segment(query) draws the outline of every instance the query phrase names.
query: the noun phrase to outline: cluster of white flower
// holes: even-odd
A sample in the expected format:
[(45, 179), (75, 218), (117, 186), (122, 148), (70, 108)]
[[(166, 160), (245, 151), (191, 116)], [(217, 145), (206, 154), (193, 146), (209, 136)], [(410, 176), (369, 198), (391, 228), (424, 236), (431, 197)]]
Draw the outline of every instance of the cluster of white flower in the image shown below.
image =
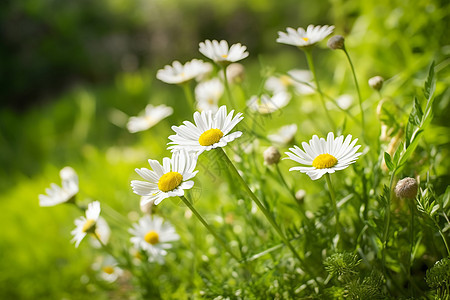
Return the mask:
[[(162, 164), (156, 160), (148, 159), (151, 169), (146, 168), (136, 169), (137, 174), (144, 179), (130, 181), (133, 192), (141, 196), (141, 207), (156, 205), (168, 197), (183, 197), (186, 190), (193, 188), (198, 158), (203, 152), (222, 147), (242, 136), (242, 132), (233, 130), (243, 119), (242, 113), (235, 114), (234, 110), (228, 111), (225, 105), (217, 107), (224, 88), (220, 78), (207, 78), (213, 66), (196, 58), (185, 64), (175, 61), (157, 72), (156, 78), (171, 84), (184, 84), (192, 80), (200, 81), (195, 90), (198, 111), (193, 114), (194, 123), (185, 120), (181, 126), (171, 126), (175, 134), (169, 136), (168, 150), (172, 151), (172, 156), (163, 158)], [(360, 146), (355, 146), (357, 139), (352, 140), (352, 135), (335, 137), (331, 131), (326, 140), (315, 135), (308, 143), (302, 142), (303, 150), (296, 146), (289, 149), (288, 158), (302, 165), (290, 168), (305, 173), (314, 181), (326, 174), (345, 169), (362, 154), (357, 152)], [(150, 262), (162, 263), (168, 249), (172, 247), (170, 243), (176, 241), (180, 238), (171, 224), (160, 217), (145, 215), (128, 231), (133, 235), (130, 240), (136, 250), (146, 254)], [(311, 82), (311, 72), (302, 70), (292, 70), (286, 75), (271, 77), (267, 80), (265, 87), (272, 95), (253, 96), (247, 103), (249, 109), (262, 114), (268, 114), (284, 107), (289, 103), (291, 96), (288, 92), (288, 87), (293, 87), (298, 94), (314, 93), (314, 86)], [(105, 246), (108, 242), (111, 232), (106, 222), (100, 215), (101, 209), (98, 200), (88, 204), (85, 215), (75, 220), (76, 228), (71, 232), (76, 248), (88, 234), (94, 237), (94, 246), (99, 247)], [(249, 55), (245, 46), (236, 43), (230, 47), (226, 41), (207, 40), (199, 44), (199, 51), (224, 69), (245, 58)], [(72, 168), (61, 169), (62, 187), (52, 184), (50, 189), (45, 190), (48, 195), (39, 195), (40, 206), (50, 206), (66, 202), (73, 202), (78, 190), (78, 177)], [(308, 47), (320, 41), (332, 32), (333, 26), (310, 26), (305, 30), (288, 28), (286, 33), (280, 32), (278, 42), (303, 47)], [(130, 132), (146, 130), (173, 113), (173, 108), (164, 105), (156, 106), (148, 105), (141, 116), (129, 118), (128, 127)], [(292, 144), (298, 128), (296, 124), (282, 126), (276, 133), (268, 135), (269, 140), (279, 145), (284, 146)], [(114, 281), (122, 272), (117, 262), (106, 260), (101, 267), (105, 280)], [(276, 164), (279, 160), (279, 152), (275, 149), (278, 154)]]

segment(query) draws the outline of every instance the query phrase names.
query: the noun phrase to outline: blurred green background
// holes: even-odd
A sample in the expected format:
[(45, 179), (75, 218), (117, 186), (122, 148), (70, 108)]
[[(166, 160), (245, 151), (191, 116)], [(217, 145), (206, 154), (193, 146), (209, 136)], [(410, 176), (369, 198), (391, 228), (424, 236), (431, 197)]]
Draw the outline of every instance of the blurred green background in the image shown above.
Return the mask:
[[(370, 95), (367, 79), (375, 75), (394, 79), (389, 93), (401, 103), (408, 103), (423, 83), (428, 65), (435, 59), (439, 68), (437, 78), (448, 87), (449, 81), (450, 40), (448, 34), (450, 4), (444, 0), (315, 1), (283, 0), (216, 1), (198, 0), (100, 0), (96, 1), (26, 0), (0, 2), (0, 204), (2, 232), (0, 238), (0, 299), (82, 299), (89, 291), (93, 298), (121, 298), (121, 291), (105, 292), (89, 280), (92, 251), (86, 246), (75, 249), (69, 241), (74, 219), (79, 213), (66, 206), (43, 208), (38, 207), (38, 197), (51, 182), (60, 183), (58, 172), (64, 166), (71, 165), (80, 175), (80, 199), (97, 199), (121, 212), (139, 211), (138, 197), (132, 194), (129, 182), (135, 178), (134, 168), (145, 166), (147, 158), (160, 158), (166, 155), (165, 146), (171, 125), (190, 118), (181, 90), (155, 80), (156, 71), (174, 60), (186, 61), (195, 58), (204, 59), (198, 51), (198, 43), (206, 39), (225, 39), (231, 43), (240, 42), (248, 47), (250, 57), (243, 62), (248, 71), (244, 88), (249, 94), (256, 93), (261, 77), (261, 69), (272, 67), (281, 72), (296, 68), (307, 68), (303, 54), (293, 47), (275, 43), (277, 31), (298, 26), (335, 24), (335, 33), (344, 35), (358, 74), (363, 94)], [(315, 52), (315, 59), (322, 79), (339, 83), (325, 88), (333, 94), (338, 94), (352, 87), (344, 57), (322, 47)], [(164, 103), (174, 107), (176, 113), (147, 132), (131, 135), (123, 126), (123, 116), (118, 111), (131, 115), (139, 113), (148, 102), (155, 104)], [(437, 126), (448, 126), (448, 90), (438, 105), (435, 121)], [(448, 148), (448, 129), (442, 129), (447, 139), (440, 142)]]

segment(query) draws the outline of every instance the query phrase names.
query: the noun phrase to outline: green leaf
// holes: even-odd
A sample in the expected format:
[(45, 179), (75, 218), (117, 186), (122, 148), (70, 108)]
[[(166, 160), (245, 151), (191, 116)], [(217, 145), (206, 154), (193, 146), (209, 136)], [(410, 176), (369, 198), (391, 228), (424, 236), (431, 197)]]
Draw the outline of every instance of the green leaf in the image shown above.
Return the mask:
[(417, 97), (414, 97), (414, 102), (413, 107), (411, 113), (409, 117), (409, 122), (413, 123), (415, 125), (419, 126), (422, 120), (423, 114), (422, 108), (421, 107), (418, 101)]
[(414, 131), (416, 127), (409, 121), (408, 122), (406, 128), (406, 133), (405, 140), (406, 148), (408, 148), (411, 142), (411, 138)]
[(418, 101), (417, 97), (414, 97), (413, 103), (413, 107), (409, 116), (408, 121), (406, 128), (406, 147), (408, 147), (411, 142), (411, 138), (413, 133), (416, 128), (416, 127), (421, 125), (423, 120), (423, 112), (421, 107)]
[(384, 155), (385, 162), (387, 167), (390, 170), (388, 171), (393, 171), (395, 167), (392, 161), (391, 157), (389, 153), (385, 152)]
[(434, 61), (433, 61), (430, 66), (428, 76), (425, 82), (423, 93), (424, 91), (424, 94), (425, 98), (429, 101), (432, 97), (434, 93), (436, 85), (435, 75), (434, 68)]
[(404, 148), (404, 145), (402, 141), (399, 146), (397, 148), (394, 154), (393, 160), (393, 164), (396, 166), (397, 166), (400, 158), (400, 156)]
[(442, 196), (442, 200), (441, 203), (442, 203), (442, 207), (445, 208), (450, 204), (450, 185), (448, 186), (447, 187), (445, 192)]
[(418, 144), (420, 140), (422, 133), (423, 135), (423, 130), (417, 130), (412, 138), (413, 140), (411, 143), (406, 149), (406, 150), (402, 156), (401, 156), (400, 160), (397, 165), (398, 166), (402, 166), (407, 160), (414, 151)]

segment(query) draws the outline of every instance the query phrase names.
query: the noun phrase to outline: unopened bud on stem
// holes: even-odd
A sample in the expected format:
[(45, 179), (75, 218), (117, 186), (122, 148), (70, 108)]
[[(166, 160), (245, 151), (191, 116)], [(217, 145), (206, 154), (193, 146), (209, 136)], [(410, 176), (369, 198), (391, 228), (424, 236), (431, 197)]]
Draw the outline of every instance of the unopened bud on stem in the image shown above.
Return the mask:
[(328, 40), (327, 45), (330, 49), (335, 50), (340, 49), (344, 49), (345, 47), (345, 39), (343, 36), (339, 35), (334, 35), (336, 36), (333, 36)]
[(380, 76), (377, 76), (373, 77), (368, 80), (369, 86), (375, 90), (380, 91), (382, 87), (384, 82), (384, 79)]
[(295, 194), (295, 197), (297, 201), (302, 202), (303, 202), (306, 195), (306, 191), (302, 189), (298, 190)]
[(263, 155), (265, 164), (269, 165), (276, 164), (280, 161), (281, 155), (277, 148), (273, 146), (270, 146), (269, 148), (264, 151)]
[(398, 198), (404, 198), (413, 199), (416, 197), (418, 189), (418, 185), (417, 181), (413, 178), (409, 177), (407, 177), (397, 182), (395, 189), (395, 193)]

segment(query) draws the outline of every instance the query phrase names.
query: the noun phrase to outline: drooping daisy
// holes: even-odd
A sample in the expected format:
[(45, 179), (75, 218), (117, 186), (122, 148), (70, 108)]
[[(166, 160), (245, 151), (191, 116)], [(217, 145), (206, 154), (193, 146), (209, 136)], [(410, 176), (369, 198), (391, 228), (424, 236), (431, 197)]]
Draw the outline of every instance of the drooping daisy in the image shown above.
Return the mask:
[(238, 131), (231, 133), (230, 132), (243, 118), (241, 113), (237, 113), (233, 118), (234, 110), (227, 114), (226, 106), (221, 106), (218, 111), (214, 114), (211, 111), (195, 112), (194, 117), (195, 125), (189, 121), (185, 121), (183, 125), (171, 127), (177, 134), (169, 136), (170, 142), (167, 144), (174, 144), (168, 148), (175, 151), (184, 149), (190, 151), (200, 154), (204, 151), (208, 151), (218, 147), (224, 147), (230, 142), (241, 136), (242, 132)]
[(100, 248), (102, 247), (100, 243), (97, 238), (101, 240), (102, 244), (106, 245), (109, 241), (109, 239), (111, 235), (111, 230), (108, 224), (105, 219), (100, 216), (97, 221), (95, 231), (92, 235), (90, 241), (91, 245), (95, 248)]
[(287, 105), (291, 99), (291, 95), (286, 92), (278, 92), (271, 97), (266, 94), (261, 95), (260, 97), (256, 96), (252, 96), (247, 102), (247, 106), (252, 110), (258, 112), (262, 114), (267, 114), (272, 113)]
[(142, 112), (136, 117), (130, 117), (130, 118), (127, 124), (127, 127), (130, 132), (133, 133), (146, 130), (152, 127), (158, 123), (163, 119), (173, 114), (173, 108), (163, 104), (155, 106), (148, 104), (143, 112)]
[[(238, 84), (242, 83), (244, 81), (245, 77), (245, 69), (243, 65), (239, 63), (233, 63), (229, 65), (228, 66), (226, 70), (226, 77), (229, 83)], [(221, 73), (220, 75), (222, 79), (224, 78), (223, 74)]]
[(148, 253), (150, 262), (164, 263), (163, 257), (168, 253), (165, 251), (173, 246), (169, 243), (179, 240), (179, 236), (172, 225), (168, 222), (164, 222), (162, 218), (158, 216), (151, 217), (148, 214), (140, 219), (138, 223), (133, 224), (133, 228), (128, 231), (134, 236), (130, 239), (135, 248), (144, 250)]
[(211, 70), (210, 66), (206, 63), (198, 59), (194, 59), (182, 65), (179, 61), (174, 61), (171, 65), (167, 65), (162, 69), (158, 70), (156, 75), (157, 79), (170, 84), (181, 84), (203, 75)]
[(141, 206), (153, 201), (156, 206), (163, 200), (169, 197), (180, 196), (184, 196), (184, 190), (193, 188), (194, 183), (191, 179), (196, 175), (198, 171), (194, 171), (197, 161), (197, 156), (193, 153), (189, 153), (186, 151), (177, 151), (172, 154), (172, 158), (164, 157), (162, 166), (157, 160), (148, 160), (152, 170), (146, 168), (136, 169), (136, 171), (145, 181), (135, 180), (131, 181), (131, 185), (134, 192), (139, 195), (147, 197), (141, 199)]
[(118, 266), (118, 263), (112, 256), (108, 255), (109, 256), (102, 257), (92, 265), (92, 269), (99, 272), (99, 277), (104, 280), (108, 282), (113, 282), (117, 280), (123, 274), (123, 270)]
[(358, 139), (351, 141), (352, 137), (350, 134), (344, 139), (344, 135), (334, 138), (334, 134), (330, 132), (327, 137), (327, 141), (323, 138), (319, 139), (317, 135), (313, 136), (309, 143), (303, 142), (302, 145), (304, 150), (301, 150), (298, 146), (288, 149), (292, 152), (286, 152), (288, 158), (305, 166), (293, 167), (288, 170), (291, 171), (297, 170), (308, 175), (313, 180), (317, 180), (327, 173), (333, 173), (336, 171), (345, 169), (351, 164), (355, 162), (362, 153), (357, 151), (360, 147), (360, 145), (355, 146)]
[(353, 98), (351, 95), (345, 94), (340, 96), (336, 99), (336, 103), (340, 108), (345, 110), (350, 108), (353, 102)]
[(300, 48), (314, 45), (322, 40), (333, 32), (335, 26), (327, 26), (329, 25), (319, 26), (309, 25), (306, 30), (300, 26), (297, 30), (293, 28), (289, 27), (286, 29), (287, 33), (279, 31), (279, 36), (276, 41), (279, 43), (287, 44), (296, 46)]
[(272, 76), (268, 77), (265, 83), (264, 88), (269, 91), (273, 93), (282, 92), (287, 92), (289, 88), (289, 87), (293, 86), (294, 81), (288, 76), (286, 75), (281, 75), (279, 76)]
[(145, 214), (152, 215), (153, 207), (155, 206), (154, 202), (155, 200), (154, 196), (153, 198), (149, 196), (141, 196), (140, 204), (140, 208), (141, 212)]
[(295, 124), (289, 124), (291, 125), (286, 125), (282, 127), (274, 134), (272, 134), (268, 135), (268, 138), (271, 142), (282, 145), (287, 145), (292, 142), (294, 138), (297, 131), (297, 125)]
[(297, 93), (301, 95), (309, 95), (315, 93), (315, 84), (313, 81), (313, 77), (312, 72), (308, 70), (295, 69), (293, 70), (288, 71), (288, 75), (293, 79), (295, 83), (294, 86)]
[(214, 79), (200, 83), (196, 86), (195, 91), (195, 97), (197, 101), (197, 110), (202, 111), (210, 110), (215, 113), (218, 109), (218, 103), (220, 98), (223, 94), (224, 90), (224, 87), (222, 83), (218, 78), (214, 78)]
[(221, 65), (227, 66), (229, 64), (246, 58), (249, 54), (246, 50), (247, 48), (239, 43), (233, 45), (229, 48), (227, 41), (223, 40), (219, 41), (215, 40), (211, 41), (210, 40), (206, 40), (199, 44), (199, 50), (201, 53), (215, 62)]
[(45, 191), (47, 195), (39, 194), (39, 206), (44, 207), (53, 206), (73, 200), (79, 190), (78, 181), (78, 177), (74, 169), (70, 167), (64, 167), (60, 172), (60, 176), (62, 181), (62, 185), (61, 187), (53, 183), (51, 185), (49, 189), (48, 187)]
[(88, 204), (88, 207), (85, 213), (86, 217), (83, 216), (75, 220), (76, 228), (70, 233), (74, 236), (71, 242), (75, 242), (75, 247), (78, 247), (83, 238), (89, 233), (95, 234), (95, 232), (101, 209), (99, 201), (95, 201)]
[(292, 87), (296, 93), (302, 95), (306, 95), (311, 94), (315, 92), (311, 86), (315, 86), (312, 80), (312, 73), (307, 70), (299, 70), (295, 69), (288, 72), (288, 75), (272, 76), (267, 79), (265, 83), (265, 89), (274, 93), (282, 92), (286, 92)]

